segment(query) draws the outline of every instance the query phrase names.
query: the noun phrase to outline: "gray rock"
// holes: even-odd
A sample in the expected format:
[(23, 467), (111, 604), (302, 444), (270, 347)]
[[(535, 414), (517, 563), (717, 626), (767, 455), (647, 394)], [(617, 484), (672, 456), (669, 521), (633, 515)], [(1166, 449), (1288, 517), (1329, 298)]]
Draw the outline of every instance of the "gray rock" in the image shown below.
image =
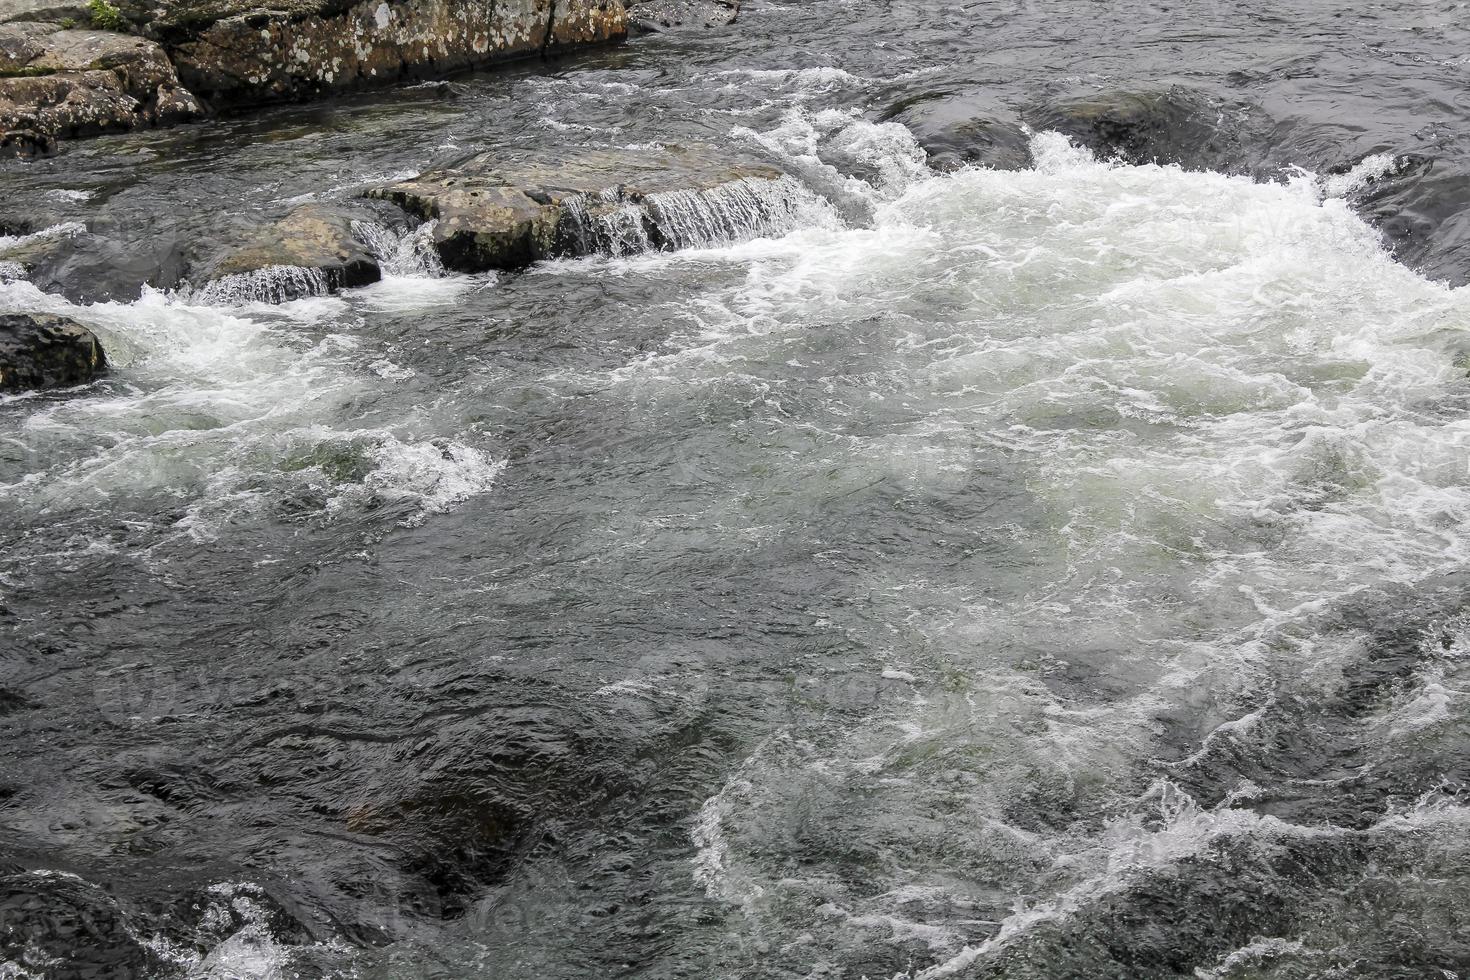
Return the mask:
[(880, 121), (896, 121), (906, 126), (927, 154), (930, 166), (939, 171), (951, 171), (968, 164), (999, 170), (1022, 170), (1032, 165), (1029, 140), (1016, 113), (985, 93), (937, 91), (924, 93), (899, 101), (879, 116)]
[(58, 25), (29, 22), (0, 23), (0, 150), (11, 156), (34, 156), (54, 151), (56, 139), (180, 122), (203, 116), (204, 109), (191, 93), (180, 86), (174, 69), (161, 47), (150, 40), (108, 31), (59, 29)]
[(168, 39), (169, 49), (184, 85), (219, 107), (311, 98), (324, 93), (362, 88), (402, 79), (441, 75), (452, 71), (625, 37), (628, 21), (621, 0), (396, 0), (390, 3), (385, 0), (288, 0), (262, 8), (258, 3), (229, 0), (190, 3), (174, 0), (147, 28)]
[(90, 380), (105, 368), (105, 357), (101, 344), (92, 332), (73, 320), (53, 314), (0, 314), (0, 390), (12, 391), (80, 384)]
[(116, 0), (128, 33), (106, 30), (63, 30), (57, 20), (66, 13), (67, 5), (36, 0), (4, 0), (4, 4), (25, 3), (25, 14), (6, 8), (0, 19), (0, 155), (39, 156), (55, 151), (58, 139), (182, 122), (204, 116), (207, 110), (310, 98), (413, 78), (441, 77), (449, 72), (623, 39), (629, 22), (621, 0), (291, 0)]
[(1179, 86), (1160, 91), (1113, 91), (1057, 100), (1027, 111), (1026, 119), (1035, 129), (1058, 131), (1100, 154), (1134, 164), (1158, 163), (1178, 165), (1186, 169), (1241, 173), (1253, 171), (1269, 146), (1274, 122), (1256, 106)]
[(455, 165), (368, 192), (371, 197), (392, 202), (421, 219), (435, 221), (434, 239), (446, 268), (467, 271), (514, 268), (547, 257), (604, 251), (625, 252), (696, 244), (699, 233), (715, 240), (756, 232), (793, 203), (782, 191), (793, 183), (779, 171), (761, 162), (739, 158), (710, 145), (697, 144), (650, 150), (584, 150), (558, 159), (509, 161), (498, 151), (474, 156)]
[(740, 11), (740, 0), (628, 0), (627, 4), (631, 28), (642, 33), (660, 33), (690, 31), (707, 31), (735, 24)]
[(38, 233), (0, 251), (0, 261), (18, 267), (24, 276), (44, 291), (62, 295), (74, 303), (130, 302), (140, 297), (144, 284), (162, 289), (171, 288), (180, 282), (184, 269), (184, 257), (172, 241), (162, 237), (127, 241), (77, 228), (58, 234)]
[(77, 22), (85, 22), (89, 13), (85, 3), (72, 0), (5, 0), (0, 5), (0, 24), (15, 21), (51, 21), (71, 20)]

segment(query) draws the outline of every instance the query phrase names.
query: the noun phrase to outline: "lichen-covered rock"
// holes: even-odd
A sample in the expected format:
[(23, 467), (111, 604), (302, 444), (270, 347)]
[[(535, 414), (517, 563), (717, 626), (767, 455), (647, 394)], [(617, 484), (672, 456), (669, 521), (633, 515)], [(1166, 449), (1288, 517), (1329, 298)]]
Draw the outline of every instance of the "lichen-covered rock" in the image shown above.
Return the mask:
[[(255, 0), (118, 0), (122, 23), (129, 32), (62, 29), (66, 4), (47, 0), (0, 0), (0, 156), (39, 156), (55, 151), (58, 139), (183, 122), (217, 109), (302, 99), (409, 79), (422, 78), (624, 38), (629, 24), (622, 0)], [(30, 15), (18, 19), (11, 5), (23, 3)]]
[(201, 288), (198, 295), (208, 300), (277, 302), (369, 284), (382, 278), (378, 259), (354, 234), (353, 221), (371, 217), (366, 211), (315, 204), (299, 206), (281, 220), (255, 230), (245, 243), (229, 248), (207, 265), (205, 271), (195, 279)]
[(0, 23), (0, 150), (11, 156), (33, 156), (53, 151), (57, 139), (185, 121), (203, 115), (203, 108), (194, 96), (180, 85), (171, 63), (159, 45), (143, 38), (105, 31), (60, 29), (57, 25), (28, 22)]
[(393, 202), (423, 220), (435, 220), (434, 240), (446, 267), (464, 271), (514, 268), (542, 258), (602, 251), (624, 252), (685, 246), (755, 234), (792, 216), (805, 200), (805, 192), (789, 177), (761, 162), (736, 157), (711, 145), (636, 150), (584, 150), (553, 160), (506, 161), (500, 153), (478, 154), (450, 167), (369, 191), (369, 196)]
[[(235, 9), (241, 5), (224, 1), (196, 10), (186, 4), (153, 27), (171, 36), (187, 29), (186, 36), (169, 42), (174, 64), (188, 89), (221, 106), (308, 98), (326, 92), (356, 89), (404, 78), (423, 77), (547, 52), (556, 48), (613, 40), (626, 36), (627, 20), (621, 0), (401, 0), (363, 0), (351, 4), (327, 0)], [(229, 14), (202, 26), (199, 21), (216, 13)]]
[(662, 33), (680, 31), (703, 31), (729, 26), (737, 20), (740, 10), (740, 0), (627, 0), (631, 28), (643, 33)]
[(967, 165), (999, 170), (1022, 170), (1032, 165), (1028, 138), (1017, 114), (986, 93), (969, 91), (936, 91), (922, 93), (895, 103), (880, 115), (880, 120), (899, 122), (906, 126), (927, 154), (930, 166), (939, 171), (950, 171)]
[(80, 384), (91, 379), (105, 368), (105, 358), (101, 344), (92, 332), (74, 320), (49, 314), (0, 314), (0, 391), (12, 391)]
[(58, 22), (64, 20), (70, 20), (74, 22), (85, 22), (88, 15), (87, 3), (77, 0), (5, 0), (0, 5), (0, 23), (15, 21), (45, 21)]

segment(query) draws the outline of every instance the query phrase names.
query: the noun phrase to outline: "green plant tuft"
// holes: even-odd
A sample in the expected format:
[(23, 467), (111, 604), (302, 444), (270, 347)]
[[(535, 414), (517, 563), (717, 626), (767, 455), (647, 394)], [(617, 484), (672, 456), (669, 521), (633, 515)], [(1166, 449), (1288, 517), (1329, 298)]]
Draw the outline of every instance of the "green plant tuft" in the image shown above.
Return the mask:
[(94, 28), (112, 31), (120, 31), (124, 29), (125, 22), (120, 10), (108, 0), (88, 0), (87, 8), (90, 22)]

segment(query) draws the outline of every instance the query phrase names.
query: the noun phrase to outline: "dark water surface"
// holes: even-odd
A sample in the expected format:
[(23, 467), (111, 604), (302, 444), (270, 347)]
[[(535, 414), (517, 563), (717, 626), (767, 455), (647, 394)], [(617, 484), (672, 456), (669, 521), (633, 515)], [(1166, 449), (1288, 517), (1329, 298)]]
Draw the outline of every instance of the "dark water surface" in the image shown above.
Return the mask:
[[(786, 236), (669, 254), (547, 262), (519, 275), (436, 277), (409, 262), (374, 287), (277, 306), (209, 306), (172, 294), (78, 308), (23, 283), (0, 284), (0, 308), (63, 311), (98, 329), (116, 369), (86, 390), (0, 400), (0, 977), (1284, 978), (1465, 976), (1470, 969), (1470, 578), (1470, 295), (1432, 279), (1464, 280), (1470, 8), (1458, 3), (748, 3), (736, 32), (646, 39), (575, 59), (188, 128), (74, 143), (62, 157), (0, 170), (5, 209), (45, 226), (76, 220), (146, 248), (215, 241), (228, 229), (479, 151), (712, 140), (771, 155), (813, 191), (805, 226)], [(931, 174), (907, 129), (879, 121), (893, 104), (934, 93), (1019, 111), (1063, 95), (1177, 83), (1262, 110), (1276, 181), (1100, 162), (1051, 133), (1033, 138), (1034, 169)], [(1382, 198), (1401, 264), (1343, 198), (1371, 213), (1375, 153), (1425, 158)]]

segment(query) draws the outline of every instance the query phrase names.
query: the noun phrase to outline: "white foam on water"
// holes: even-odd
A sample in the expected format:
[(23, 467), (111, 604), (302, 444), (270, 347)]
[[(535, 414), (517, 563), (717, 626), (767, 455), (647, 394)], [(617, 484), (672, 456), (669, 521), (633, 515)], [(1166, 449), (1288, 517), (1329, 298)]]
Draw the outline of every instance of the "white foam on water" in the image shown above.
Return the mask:
[(418, 504), (418, 512), (403, 522), (410, 526), (420, 525), (430, 514), (446, 512), (458, 504), (489, 489), (505, 468), (505, 461), (495, 459), (485, 452), (463, 444), (446, 440), (406, 443), (393, 439), (383, 441), (373, 453), (376, 465), (364, 482), (366, 487), (380, 497), (391, 500), (408, 499)]
[[(668, 346), (615, 372), (612, 380), (637, 393), (824, 383), (835, 423), (770, 412), (752, 426), (766, 458), (780, 458), (782, 492), (709, 503), (706, 524), (782, 526), (841, 493), (878, 485), (944, 494), (972, 472), (1014, 472), (1025, 503), (1010, 531), (982, 521), (975, 537), (1010, 533), (1018, 557), (986, 583), (905, 580), (902, 568), (873, 568), (870, 618), (896, 623), (914, 640), (888, 655), (917, 680), (901, 711), (876, 710), (869, 723), (823, 734), (810, 750), (765, 751), (736, 777), (746, 789), (711, 799), (694, 832), (696, 880), (751, 915), (771, 941), (805, 930), (838, 944), (846, 933), (823, 920), (788, 921), (764, 912), (818, 889), (858, 927), (895, 919), (941, 930), (910, 938), (964, 936), (958, 911), (917, 920), (894, 902), (832, 880), (789, 881), (794, 855), (762, 830), (790, 819), (822, 820), (812, 801), (828, 799), (846, 834), (883, 840), (892, 889), (948, 881), (955, 866), (1034, 897), (990, 938), (939, 957), (923, 978), (955, 975), (1009, 941), (1124, 883), (1129, 869), (1170, 866), (1222, 836), (1331, 833), (1232, 808), (1250, 786), (1209, 812), (1162, 783), (1143, 818), (1041, 834), (1016, 826), (1011, 808), (1037, 798), (1092, 816), (1135, 800), (1140, 762), (1162, 755), (1160, 718), (1184, 718), (1199, 727), (1200, 755), (1229, 740), (1251, 741), (1281, 679), (1339, 691), (1360, 654), (1355, 636), (1321, 636), (1321, 622), (1353, 595), (1462, 568), (1470, 554), (1470, 425), (1457, 408), (1470, 341), (1470, 292), (1431, 283), (1395, 263), (1339, 195), (1348, 187), (1304, 175), (1286, 184), (1101, 162), (1056, 134), (1036, 136), (1034, 170), (884, 178), (854, 192), (873, 203), (869, 226), (809, 229), (782, 239), (658, 261), (722, 261), (746, 266), (742, 282), (702, 296)], [(1463, 713), (1461, 682), (1427, 669), (1387, 716), (1360, 722), (1408, 745)], [(764, 138), (770, 149), (828, 166), (801, 117)], [(1378, 160), (1352, 179), (1390, 172)]]
[(828, 94), (839, 89), (866, 87), (870, 81), (837, 67), (822, 66), (798, 69), (765, 69), (743, 68), (721, 70), (710, 74), (709, 79), (731, 79), (722, 87), (726, 91), (743, 94), (755, 86), (766, 87), (800, 99), (805, 99)]
[(443, 278), (445, 271), (433, 240), (437, 221), (428, 221), (409, 229), (396, 229), (373, 221), (355, 220), (352, 224), (353, 235), (376, 256), (384, 278)]
[(1318, 182), (1322, 195), (1327, 198), (1342, 198), (1376, 181), (1397, 173), (1402, 165), (1401, 159), (1391, 154), (1376, 154), (1366, 157), (1344, 173), (1322, 177)]
[(12, 452), (24, 464), (7, 480), (0, 476), (0, 500), (60, 519), (97, 507), (116, 507), (134, 496), (173, 495), (183, 507), (173, 529), (195, 541), (213, 540), (230, 529), (232, 519), (265, 512), (279, 497), (301, 491), (322, 499), (327, 518), (359, 499), (418, 504), (408, 524), (447, 510), (490, 486), (498, 469), (494, 461), (458, 436), (419, 435), (427, 424), (408, 414), (398, 420), (405, 428), (361, 429), (343, 411), (356, 398), (410, 376), (381, 357), (363, 356), (352, 295), (225, 307), (198, 304), (192, 298), (147, 291), (138, 302), (75, 306), (24, 283), (0, 283), (0, 309), (51, 312), (74, 317), (98, 333), (112, 367), (103, 390), (72, 399), (29, 399), (34, 408), (7, 436)]
[(731, 134), (770, 155), (784, 171), (797, 177), (809, 187), (828, 199), (849, 224), (869, 224), (879, 204), (896, 198), (916, 182), (930, 177), (925, 154), (908, 130), (898, 123), (875, 123), (859, 118), (856, 112), (836, 110), (809, 112), (799, 108), (787, 110), (780, 125), (764, 132), (738, 126)]

